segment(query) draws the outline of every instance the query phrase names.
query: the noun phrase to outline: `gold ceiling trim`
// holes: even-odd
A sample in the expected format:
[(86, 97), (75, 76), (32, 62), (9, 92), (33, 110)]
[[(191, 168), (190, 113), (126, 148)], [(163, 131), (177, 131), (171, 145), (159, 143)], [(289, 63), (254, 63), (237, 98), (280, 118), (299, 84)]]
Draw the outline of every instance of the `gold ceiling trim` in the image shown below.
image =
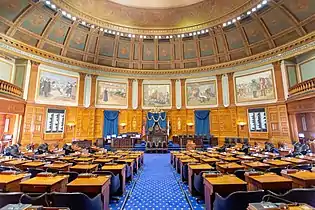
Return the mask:
[[(262, 0), (207, 0), (188, 6), (176, 8), (164, 9), (150, 9), (136, 8), (124, 6), (107, 0), (103, 0), (105, 4), (99, 6), (93, 5), (88, 13), (83, 11), (82, 7), (87, 10), (89, 8), (87, 3), (94, 4), (94, 0), (52, 0), (58, 7), (63, 9), (80, 19), (92, 24), (105, 28), (126, 33), (148, 35), (167, 35), (185, 33), (210, 28), (214, 26), (221, 26), (221, 24), (238, 16), (256, 6)], [(235, 8), (232, 12), (233, 5)]]
[[(53, 54), (43, 50), (28, 45), (22, 42), (16, 40), (3, 34), (0, 34), (0, 42), (12, 47), (13, 48), (18, 49), (36, 56), (69, 65), (75, 66), (89, 70), (91, 74), (102, 75), (102, 73), (126, 75), (131, 78), (143, 77), (148, 77), (152, 79), (152, 76), (179, 76), (181, 78), (191, 77), (192, 74), (209, 73), (215, 73), (220, 74), (229, 73), (225, 69), (236, 67), (238, 70), (230, 70), (230, 72), (253, 68), (259, 66), (265, 65), (281, 59), (286, 59), (309, 51), (315, 48), (315, 44), (311, 47), (305, 47), (287, 56), (283, 55), (288, 51), (294, 50), (295, 48), (306, 45), (315, 41), (315, 31), (296, 40), (289, 43), (273, 49), (259, 54), (233, 61), (231, 61), (214, 65), (192, 68), (165, 70), (141, 70), (120, 68), (98, 65), (76, 60)], [(8, 49), (0, 48), (7, 52), (26, 59), (33, 60), (37, 62), (44, 63), (42, 60), (31, 57), (25, 54), (20, 54)], [(81, 70), (76, 70), (70, 67), (62, 67), (67, 69), (80, 72)], [(46, 63), (46, 64), (58, 66), (57, 64)], [(270, 58), (273, 56), (279, 56), (276, 58)], [(220, 73), (216, 71), (220, 69)]]

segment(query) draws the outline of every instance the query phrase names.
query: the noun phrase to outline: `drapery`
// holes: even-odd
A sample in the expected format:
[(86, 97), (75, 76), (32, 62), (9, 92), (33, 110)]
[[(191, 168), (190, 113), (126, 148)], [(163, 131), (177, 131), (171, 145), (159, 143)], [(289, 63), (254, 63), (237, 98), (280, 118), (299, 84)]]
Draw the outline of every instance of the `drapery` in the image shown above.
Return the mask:
[(147, 116), (146, 131), (148, 132), (150, 128), (152, 128), (155, 124), (156, 123), (161, 127), (159, 128), (166, 129), (167, 125), (166, 116), (166, 112), (162, 112), (156, 113), (148, 112)]
[(118, 121), (119, 111), (104, 111), (104, 120), (103, 133), (103, 137), (106, 137), (108, 135), (118, 135)]
[(195, 134), (198, 135), (207, 135), (205, 136), (210, 137), (210, 133), (209, 118), (210, 111), (208, 110), (196, 110), (195, 113)]

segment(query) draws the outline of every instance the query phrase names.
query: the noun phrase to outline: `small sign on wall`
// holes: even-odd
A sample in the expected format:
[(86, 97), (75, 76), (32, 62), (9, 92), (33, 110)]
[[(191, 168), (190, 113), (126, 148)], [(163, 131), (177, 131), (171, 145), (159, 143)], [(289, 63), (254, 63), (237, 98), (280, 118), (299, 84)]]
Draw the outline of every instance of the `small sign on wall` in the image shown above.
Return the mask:
[(65, 114), (65, 110), (53, 109), (48, 109), (47, 113), (46, 126), (46, 133), (63, 133), (64, 131)]

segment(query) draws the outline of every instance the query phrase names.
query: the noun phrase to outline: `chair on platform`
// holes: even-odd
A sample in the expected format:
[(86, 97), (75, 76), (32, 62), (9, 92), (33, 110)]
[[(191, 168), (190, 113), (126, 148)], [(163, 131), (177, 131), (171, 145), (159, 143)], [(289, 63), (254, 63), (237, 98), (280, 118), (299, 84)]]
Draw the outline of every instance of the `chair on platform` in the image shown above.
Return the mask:
[(53, 192), (55, 193), (51, 193), (52, 206), (57, 207), (67, 207), (74, 210), (84, 210), (91, 209), (99, 210), (103, 209), (102, 204), (102, 198), (101, 194), (99, 194), (93, 198), (90, 198), (86, 195), (82, 193), (76, 192), (78, 193), (67, 193)]
[(249, 203), (253, 203), (260, 202), (265, 194), (263, 190), (258, 190), (260, 191), (240, 191), (234, 192), (229, 195), (225, 198), (220, 195), (217, 193), (215, 193), (214, 208), (212, 209), (217, 210), (232, 210), (230, 209), (244, 210), (248, 208)]
[(72, 171), (59, 171), (58, 174), (64, 175), (68, 175), (69, 176), (68, 183), (69, 183), (76, 179), (79, 175), (79, 173)]
[[(266, 200), (266, 199), (271, 202), (283, 202), (283, 199), (289, 201), (288, 203), (293, 202), (301, 203), (305, 203), (315, 207), (315, 188), (295, 188), (297, 189), (292, 189), (284, 194), (280, 195), (268, 190), (268, 193), (271, 195), (266, 195), (264, 200)], [(281, 199), (276, 199), (279, 198)]]
[(22, 192), (11, 192), (7, 193), (0, 193), (0, 208), (1, 208), (9, 204), (18, 204), (20, 201), (20, 199), (23, 194)]
[(109, 171), (96, 171), (92, 173), (95, 174), (103, 176), (109, 176), (111, 177), (110, 184), (110, 195), (113, 196), (117, 195), (118, 191), (119, 193), (120, 185), (120, 181), (119, 174), (115, 175), (113, 175), (115, 174)]

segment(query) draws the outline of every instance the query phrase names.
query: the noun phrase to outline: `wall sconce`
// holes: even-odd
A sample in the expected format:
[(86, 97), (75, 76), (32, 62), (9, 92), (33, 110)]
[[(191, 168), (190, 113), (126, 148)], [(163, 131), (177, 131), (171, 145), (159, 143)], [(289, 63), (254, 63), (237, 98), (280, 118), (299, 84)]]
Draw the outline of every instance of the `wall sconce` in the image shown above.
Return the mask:
[(241, 128), (243, 131), (244, 126), (248, 123), (244, 122), (238, 122), (238, 124)]
[(187, 126), (192, 127), (194, 124), (195, 123), (189, 122), (188, 121)]
[(71, 130), (75, 127), (75, 124), (76, 126), (75, 122), (68, 122), (67, 125), (67, 127), (68, 125)]
[(120, 123), (120, 126), (124, 129), (127, 124), (125, 123)]

